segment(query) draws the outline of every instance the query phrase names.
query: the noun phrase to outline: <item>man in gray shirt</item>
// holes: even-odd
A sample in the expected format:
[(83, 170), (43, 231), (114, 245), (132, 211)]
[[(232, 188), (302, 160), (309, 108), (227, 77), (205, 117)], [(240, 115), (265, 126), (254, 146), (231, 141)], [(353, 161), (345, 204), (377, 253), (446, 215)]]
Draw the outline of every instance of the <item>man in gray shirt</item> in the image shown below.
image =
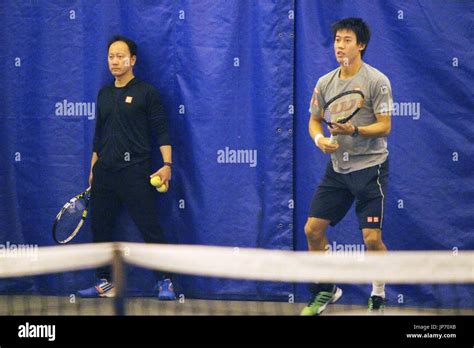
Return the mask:
[[(368, 250), (387, 251), (382, 239), (385, 194), (388, 177), (388, 161), (387, 138), (391, 128), (391, 113), (392, 99), (390, 83), (387, 77), (379, 71), (361, 60), (370, 39), (370, 30), (361, 18), (347, 18), (332, 24), (335, 56), (340, 66), (319, 79), (314, 90), (310, 105), (309, 132), (316, 145), (322, 152), (331, 156), (326, 172), (313, 197), (305, 230), (310, 251), (325, 251), (329, 244), (325, 233), (328, 225), (335, 226), (345, 216), (355, 200), (359, 227), (362, 231), (365, 244)], [(329, 130), (332, 135), (337, 136), (337, 142), (333, 143), (325, 136), (321, 119), (323, 107), (328, 100), (343, 92), (357, 89), (365, 94), (364, 106), (352, 120), (344, 124), (337, 124)], [(303, 310), (301, 315), (319, 315), (325, 310), (328, 304), (333, 303), (341, 297), (343, 291), (334, 284), (320, 284), (313, 284), (313, 298)], [(370, 311), (383, 310), (385, 305), (385, 284), (374, 280), (373, 289), (367, 305)]]

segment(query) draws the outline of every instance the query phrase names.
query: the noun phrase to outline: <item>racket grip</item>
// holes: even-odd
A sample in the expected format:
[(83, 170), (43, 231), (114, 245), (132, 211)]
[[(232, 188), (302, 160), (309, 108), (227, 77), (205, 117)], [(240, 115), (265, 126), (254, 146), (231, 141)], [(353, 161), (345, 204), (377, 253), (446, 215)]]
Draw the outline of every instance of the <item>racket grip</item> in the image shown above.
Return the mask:
[(337, 137), (333, 135), (331, 135), (330, 138), (330, 143), (336, 143), (337, 141)]

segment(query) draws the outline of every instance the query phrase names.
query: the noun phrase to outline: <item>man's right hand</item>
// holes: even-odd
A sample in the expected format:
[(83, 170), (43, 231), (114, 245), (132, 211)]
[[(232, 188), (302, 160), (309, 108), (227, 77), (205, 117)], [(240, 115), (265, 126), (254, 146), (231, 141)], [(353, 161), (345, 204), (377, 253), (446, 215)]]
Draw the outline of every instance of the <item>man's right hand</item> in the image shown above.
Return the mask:
[(330, 138), (326, 137), (320, 137), (318, 140), (316, 145), (318, 146), (323, 153), (328, 154), (334, 153), (339, 148), (339, 144), (337, 142), (333, 143), (330, 142)]

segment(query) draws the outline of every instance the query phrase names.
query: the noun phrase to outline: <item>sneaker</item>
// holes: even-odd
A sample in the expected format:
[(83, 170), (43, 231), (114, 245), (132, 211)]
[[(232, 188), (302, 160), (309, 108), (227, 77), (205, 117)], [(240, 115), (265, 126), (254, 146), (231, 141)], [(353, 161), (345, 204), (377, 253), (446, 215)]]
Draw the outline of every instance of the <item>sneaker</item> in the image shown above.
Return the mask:
[(111, 283), (106, 279), (100, 279), (96, 284), (95, 286), (86, 289), (80, 290), (77, 293), (78, 296), (85, 298), (109, 297), (114, 297), (115, 295), (115, 290), (113, 284)]
[(329, 304), (334, 303), (342, 296), (342, 290), (336, 287), (336, 290), (333, 292), (328, 292), (322, 291), (317, 293), (315, 296), (302, 311), (300, 315), (305, 316), (313, 316), (320, 315), (326, 308)]
[(159, 293), (158, 296), (159, 300), (174, 300), (177, 298), (176, 297), (171, 280), (168, 278), (158, 282), (158, 289)]
[(374, 295), (370, 297), (368, 301), (368, 310), (369, 312), (378, 311), (383, 312), (385, 308), (385, 303), (386, 301), (384, 297)]

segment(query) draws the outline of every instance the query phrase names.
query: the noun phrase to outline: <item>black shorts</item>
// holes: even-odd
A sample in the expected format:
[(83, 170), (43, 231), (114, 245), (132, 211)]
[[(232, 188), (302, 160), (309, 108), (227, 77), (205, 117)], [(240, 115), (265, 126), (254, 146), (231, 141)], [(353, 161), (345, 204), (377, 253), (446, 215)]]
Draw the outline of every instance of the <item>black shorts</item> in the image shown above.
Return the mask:
[(309, 213), (309, 217), (314, 217), (329, 220), (331, 225), (334, 226), (346, 215), (355, 199), (356, 201), (356, 212), (358, 219), (360, 229), (367, 228), (377, 228), (382, 229), (384, 213), (385, 194), (388, 182), (388, 158), (384, 163), (360, 170), (345, 174), (341, 174), (334, 171), (331, 160), (326, 167), (326, 173), (313, 196)]

